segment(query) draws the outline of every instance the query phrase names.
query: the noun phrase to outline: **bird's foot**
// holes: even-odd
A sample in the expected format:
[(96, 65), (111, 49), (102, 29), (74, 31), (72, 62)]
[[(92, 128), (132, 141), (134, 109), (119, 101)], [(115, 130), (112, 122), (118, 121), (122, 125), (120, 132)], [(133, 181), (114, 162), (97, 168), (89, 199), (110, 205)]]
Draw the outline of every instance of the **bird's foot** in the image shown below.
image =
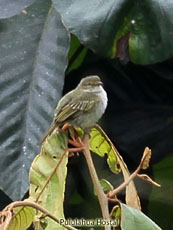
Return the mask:
[(72, 137), (72, 139), (69, 139), (68, 142), (69, 144), (73, 145), (73, 147), (68, 149), (69, 152), (71, 153), (75, 153), (82, 152), (85, 148), (85, 147), (80, 137), (74, 138), (76, 137)]
[(72, 153), (77, 153), (81, 152), (85, 149), (84, 145), (83, 147), (69, 148), (68, 149), (69, 152)]
[(68, 143), (72, 145), (76, 148), (83, 148), (84, 146), (84, 145), (80, 137), (75, 138), (74, 136), (70, 138), (72, 138), (73, 139), (69, 139), (68, 142)]
[(61, 129), (65, 131), (69, 128), (69, 124), (67, 123), (65, 123), (62, 127)]
[(84, 145), (81, 139), (78, 135), (77, 129), (74, 127), (69, 125), (69, 123), (65, 123), (61, 129), (65, 131), (68, 130), (69, 134), (70, 138), (69, 136), (68, 143), (73, 146), (69, 148), (68, 151), (72, 153), (76, 152), (80, 152), (83, 151), (84, 147)]

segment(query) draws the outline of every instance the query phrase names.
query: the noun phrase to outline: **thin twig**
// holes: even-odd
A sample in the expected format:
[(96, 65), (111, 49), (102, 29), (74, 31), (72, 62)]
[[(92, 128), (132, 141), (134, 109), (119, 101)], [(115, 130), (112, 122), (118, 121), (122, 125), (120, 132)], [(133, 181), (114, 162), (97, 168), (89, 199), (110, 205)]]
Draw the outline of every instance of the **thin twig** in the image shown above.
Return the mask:
[(128, 180), (124, 181), (122, 184), (112, 191), (110, 191), (107, 195), (109, 198), (113, 198), (114, 197), (123, 189), (136, 177), (141, 168), (141, 165), (139, 165), (137, 169), (129, 176)]
[(69, 149), (65, 150), (64, 154), (63, 154), (57, 163), (57, 164), (52, 172), (44, 185), (41, 190), (38, 196), (39, 197), (37, 197), (35, 202), (39, 202), (38, 201), (41, 195), (50, 181), (55, 173), (57, 169), (61, 163), (64, 157), (68, 151), (68, 150)]
[[(101, 209), (103, 218), (106, 220), (106, 219), (110, 219), (108, 207), (108, 201), (106, 196), (103, 191), (99, 180), (93, 163), (91, 155), (89, 148), (89, 135), (87, 134), (85, 134), (83, 142), (84, 143), (85, 149), (84, 148), (83, 153), (87, 162), (87, 163), (91, 177), (96, 193), (97, 194)], [(111, 229), (110, 226), (105, 226), (105, 230), (109, 230)]]

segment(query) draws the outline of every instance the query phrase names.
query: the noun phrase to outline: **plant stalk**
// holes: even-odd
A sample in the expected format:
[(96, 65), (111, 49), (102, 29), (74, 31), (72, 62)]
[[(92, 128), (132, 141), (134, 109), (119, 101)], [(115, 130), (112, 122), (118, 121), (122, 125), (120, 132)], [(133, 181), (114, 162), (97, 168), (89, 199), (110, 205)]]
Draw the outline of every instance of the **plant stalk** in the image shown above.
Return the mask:
[[(101, 209), (102, 213), (103, 219), (108, 220), (110, 219), (108, 207), (108, 200), (102, 189), (100, 182), (95, 169), (91, 155), (89, 148), (89, 135), (87, 134), (85, 134), (83, 141), (85, 148), (83, 151), (85, 157), (89, 170), (91, 177), (96, 193), (97, 194)], [(111, 226), (107, 225), (106, 227), (105, 225), (105, 230), (110, 230), (111, 228)]]

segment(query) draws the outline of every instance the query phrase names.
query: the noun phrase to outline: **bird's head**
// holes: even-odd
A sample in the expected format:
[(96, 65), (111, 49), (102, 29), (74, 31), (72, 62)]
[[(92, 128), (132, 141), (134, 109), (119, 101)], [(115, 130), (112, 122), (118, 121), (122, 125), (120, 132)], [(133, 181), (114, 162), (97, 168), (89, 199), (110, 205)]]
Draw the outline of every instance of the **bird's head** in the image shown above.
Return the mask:
[(86, 90), (91, 90), (91, 91), (95, 89), (100, 88), (103, 84), (99, 77), (97, 76), (90, 76), (83, 78), (80, 82), (78, 86), (78, 88), (80, 88)]

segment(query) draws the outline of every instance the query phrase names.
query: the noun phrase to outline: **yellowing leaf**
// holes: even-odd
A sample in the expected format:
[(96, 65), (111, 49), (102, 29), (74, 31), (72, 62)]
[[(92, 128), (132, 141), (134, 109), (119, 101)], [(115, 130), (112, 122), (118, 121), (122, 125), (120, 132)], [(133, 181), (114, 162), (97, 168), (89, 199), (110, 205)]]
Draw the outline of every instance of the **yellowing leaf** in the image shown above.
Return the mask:
[(115, 153), (114, 150), (111, 145), (105, 138), (101, 132), (96, 128), (92, 128), (90, 131), (90, 150), (102, 157), (104, 157), (105, 154), (107, 154), (107, 162), (109, 166), (109, 167), (113, 173), (119, 173), (121, 170), (120, 166), (119, 168), (119, 163), (118, 161)]
[(117, 223), (117, 227), (114, 229), (119, 230), (120, 228), (121, 214), (121, 209), (119, 205), (117, 205), (113, 207), (111, 213), (110, 214), (110, 218), (116, 221)]
[(108, 181), (105, 179), (101, 179), (100, 182), (101, 185), (104, 192), (104, 193), (108, 193), (108, 192), (113, 190), (114, 188), (112, 184)]
[(142, 179), (153, 185), (157, 187), (161, 187), (161, 185), (152, 180), (148, 175), (144, 174), (137, 174), (138, 178)]
[[(108, 152), (108, 156), (107, 161), (111, 170), (114, 172), (120, 172), (121, 169), (124, 179), (124, 181), (127, 181), (130, 175), (128, 168), (120, 154), (111, 141), (99, 125), (95, 125), (94, 128), (91, 129), (90, 134), (91, 138), (90, 139), (90, 149), (94, 152), (103, 157)], [(131, 182), (126, 186), (126, 204), (130, 206), (140, 210), (141, 209), (139, 196), (138, 195), (133, 181), (129, 181)]]
[(33, 208), (32, 207), (28, 207), (27, 206), (23, 207), (16, 207), (13, 209), (14, 217), (12, 219), (8, 228), (8, 230), (24, 230), (28, 228), (32, 223), (34, 217), (34, 213), (35, 213)]
[[(0, 212), (0, 229), (3, 230), (26, 230), (31, 225), (34, 218), (35, 211), (32, 207), (26, 206), (22, 206), (24, 202), (20, 201), (18, 202), (14, 202), (5, 207), (3, 211)], [(20, 204), (17, 208), (15, 205), (16, 203), (20, 203)]]
[[(65, 187), (66, 176), (67, 172), (68, 154), (65, 150), (67, 147), (67, 137), (65, 132), (61, 130), (57, 132), (55, 131), (43, 144), (41, 149), (41, 153), (35, 158), (31, 166), (29, 175), (30, 181), (30, 198), (34, 199), (34, 201), (41, 205), (59, 219), (64, 217), (64, 211), (63, 207)], [(39, 218), (42, 214), (38, 211), (36, 218), (35, 226), (40, 225), (47, 226), (46, 229), (57, 230), (57, 229), (61, 230), (66, 229), (54, 221), (47, 217), (41, 219), (42, 223), (38, 223)]]

